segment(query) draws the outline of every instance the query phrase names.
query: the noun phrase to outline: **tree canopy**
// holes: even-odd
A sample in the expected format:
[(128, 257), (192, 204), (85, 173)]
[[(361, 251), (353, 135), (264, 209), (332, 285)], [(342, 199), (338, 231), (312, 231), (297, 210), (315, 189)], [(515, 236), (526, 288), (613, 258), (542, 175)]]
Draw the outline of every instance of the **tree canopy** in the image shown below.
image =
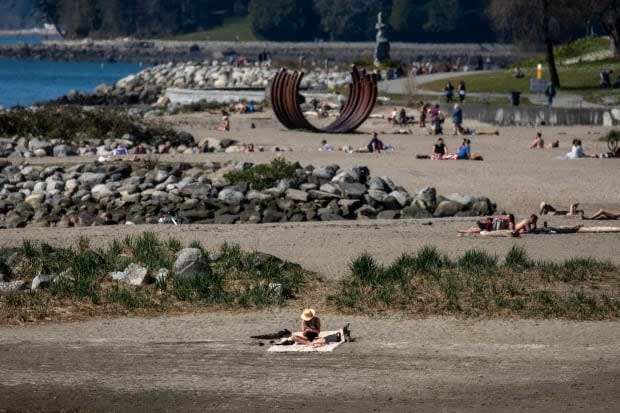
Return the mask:
[[(378, 13), (382, 12), (384, 22), (390, 25), (386, 35), (393, 41), (418, 42), (493, 42), (497, 41), (518, 42), (529, 47), (533, 45), (544, 46), (546, 42), (541, 16), (542, 2), (537, 0), (217, 0), (34, 0), (34, 5), (47, 22), (56, 24), (68, 38), (133, 36), (143, 38), (169, 36), (208, 29), (221, 24), (226, 17), (246, 16), (255, 35), (260, 38), (275, 41), (295, 41), (320, 39), (332, 41), (372, 41), (375, 37), (375, 25)], [(620, 2), (616, 0), (554, 0), (547, 3), (549, 7), (548, 33), (555, 42), (565, 41), (582, 34), (586, 23), (595, 25), (614, 37), (620, 47)], [(29, 0), (14, 0), (15, 4)]]

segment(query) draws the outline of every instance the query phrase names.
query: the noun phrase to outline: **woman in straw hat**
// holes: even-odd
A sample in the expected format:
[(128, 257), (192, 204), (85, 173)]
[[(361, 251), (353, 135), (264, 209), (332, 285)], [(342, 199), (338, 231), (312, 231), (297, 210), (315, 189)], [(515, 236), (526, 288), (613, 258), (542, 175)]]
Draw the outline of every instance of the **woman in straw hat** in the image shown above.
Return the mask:
[(303, 345), (318, 346), (326, 344), (326, 339), (319, 337), (320, 329), (320, 320), (316, 315), (315, 310), (309, 308), (302, 310), (301, 317), (301, 327), (302, 335), (293, 334), (291, 338), (295, 343)]

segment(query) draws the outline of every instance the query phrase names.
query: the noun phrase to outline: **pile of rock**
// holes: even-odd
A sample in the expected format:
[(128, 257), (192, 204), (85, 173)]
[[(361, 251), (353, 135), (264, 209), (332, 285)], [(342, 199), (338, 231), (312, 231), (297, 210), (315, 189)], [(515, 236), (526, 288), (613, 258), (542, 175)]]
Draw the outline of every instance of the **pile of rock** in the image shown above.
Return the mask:
[[(78, 145), (73, 145), (61, 140), (52, 139), (48, 140), (37, 138), (16, 137), (9, 139), (0, 139), (0, 158), (12, 159), (42, 157), (94, 156), (108, 160), (113, 160), (116, 155), (150, 154), (159, 153), (192, 154), (204, 152), (242, 152), (246, 149), (245, 145), (236, 140), (227, 138), (221, 139), (211, 137), (203, 138), (198, 144), (190, 133), (178, 132), (173, 141), (166, 141), (164, 136), (147, 143), (138, 143), (133, 135), (126, 134), (119, 138), (93, 139), (88, 139)], [(282, 146), (280, 151), (289, 151), (289, 148)]]
[[(117, 162), (98, 164), (82, 164), (71, 167), (16, 165), (1, 163), (0, 220), (5, 227), (86, 226), (104, 224), (103, 215), (113, 216), (113, 221), (124, 218), (137, 224), (158, 222), (159, 218), (168, 211), (176, 210), (186, 222), (203, 224), (264, 223), (295, 221), (362, 219), (376, 218), (385, 219), (488, 215), (495, 211), (495, 206), (487, 197), (474, 197), (455, 194), (445, 197), (437, 195), (434, 188), (426, 188), (412, 196), (403, 188), (396, 185), (387, 177), (372, 176), (365, 166), (342, 170), (337, 165), (298, 168), (294, 177), (279, 180), (271, 189), (255, 190), (249, 182), (237, 182), (234, 186), (222, 176), (226, 168), (213, 173), (220, 166), (213, 163), (197, 166), (186, 163), (163, 164)], [(240, 170), (253, 167), (248, 162), (242, 162), (227, 168)]]
[[(239, 67), (220, 63), (216, 60), (210, 62), (194, 63), (196, 62), (169, 63), (146, 68), (139, 73), (130, 75), (120, 80), (115, 84), (102, 84), (96, 87), (92, 94), (74, 91), (65, 96), (59, 98), (54, 102), (85, 105), (121, 105), (154, 104), (163, 96), (167, 88), (195, 89), (199, 90), (216, 89), (239, 90), (258, 89), (262, 90), (266, 89), (277, 70), (273, 68), (257, 65), (243, 66)], [(314, 71), (310, 70), (305, 73), (301, 86), (302, 89), (319, 90), (331, 90), (344, 87), (351, 82), (350, 73), (337, 71), (327, 73), (323, 71)]]

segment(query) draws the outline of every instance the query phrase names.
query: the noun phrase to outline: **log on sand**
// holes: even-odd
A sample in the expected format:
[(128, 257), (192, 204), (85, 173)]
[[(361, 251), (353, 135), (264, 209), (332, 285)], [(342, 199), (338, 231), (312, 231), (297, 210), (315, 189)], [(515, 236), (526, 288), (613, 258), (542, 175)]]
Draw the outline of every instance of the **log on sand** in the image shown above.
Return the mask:
[(578, 232), (583, 233), (620, 233), (620, 227), (611, 227), (597, 226), (595, 227), (580, 227)]

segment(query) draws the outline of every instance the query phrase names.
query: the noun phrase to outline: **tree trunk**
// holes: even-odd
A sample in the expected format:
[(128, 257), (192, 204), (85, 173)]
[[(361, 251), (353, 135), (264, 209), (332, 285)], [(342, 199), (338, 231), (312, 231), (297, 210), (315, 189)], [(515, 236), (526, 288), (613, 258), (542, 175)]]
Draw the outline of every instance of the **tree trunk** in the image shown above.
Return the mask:
[(543, 0), (542, 3), (543, 14), (542, 19), (542, 27), (544, 35), (544, 40), (546, 47), (547, 60), (550, 74), (551, 78), (551, 82), (556, 88), (560, 88), (560, 82), (555, 62), (553, 46), (553, 42), (551, 37), (550, 28), (550, 19), (549, 0)]

